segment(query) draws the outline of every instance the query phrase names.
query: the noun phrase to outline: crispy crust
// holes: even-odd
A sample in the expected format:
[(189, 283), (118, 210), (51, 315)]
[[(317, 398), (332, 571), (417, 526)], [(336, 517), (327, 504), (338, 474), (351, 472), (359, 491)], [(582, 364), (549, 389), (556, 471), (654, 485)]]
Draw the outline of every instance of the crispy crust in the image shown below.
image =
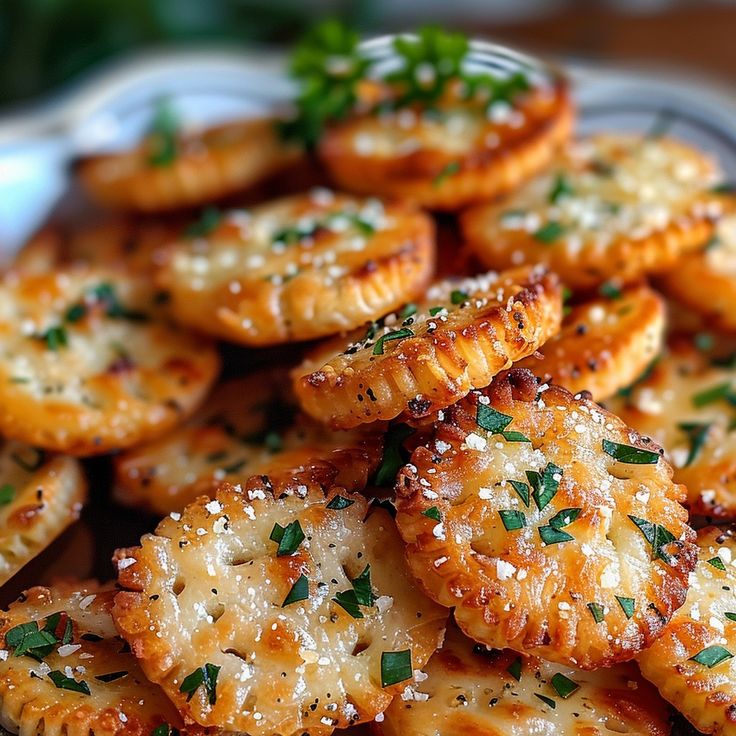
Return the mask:
[[(640, 432), (653, 438), (664, 447), (674, 467), (674, 479), (688, 488), (687, 504), (692, 513), (725, 519), (736, 519), (736, 431), (731, 427), (736, 415), (736, 410), (724, 395), (697, 407), (694, 398), (715, 387), (727, 385), (734, 380), (735, 368), (728, 365), (713, 365), (712, 356), (695, 348), (690, 341), (679, 338), (672, 341), (667, 352), (652, 368), (644, 379), (636, 383), (625, 397), (617, 397), (610, 402), (610, 408), (625, 421)], [(692, 443), (683, 425), (710, 426), (695, 457), (689, 458)]]
[[(523, 657), (518, 680), (510, 672), (519, 656), (511, 650), (490, 651), (463, 636), (455, 626), (449, 626), (443, 648), (433, 656), (425, 669), (427, 678), (394, 700), (385, 713), (383, 722), (374, 724), (374, 732), (380, 736), (417, 736), (463, 734), (470, 736), (527, 736), (531, 734), (556, 734), (560, 736), (605, 736), (614, 732), (651, 736), (670, 736), (669, 707), (653, 687), (642, 678), (634, 664), (621, 664), (611, 668), (588, 672), (552, 664), (534, 657)], [(579, 687), (563, 699), (551, 683), (555, 675), (563, 675)], [(544, 697), (554, 702), (554, 709), (538, 697)]]
[[(421, 294), (432, 274), (434, 259), (434, 228), (429, 216), (405, 204), (356, 199), (324, 190), (315, 190), (309, 194), (297, 195), (259, 206), (250, 212), (231, 212), (207, 238), (197, 237), (180, 243), (172, 249), (170, 261), (160, 270), (159, 283), (171, 293), (172, 311), (177, 319), (206, 333), (247, 345), (265, 345), (320, 337), (355, 328), (366, 321), (376, 319)], [(282, 232), (308, 226), (310, 233), (285, 242)]]
[[(467, 244), (486, 267), (499, 268), (526, 263), (542, 263), (552, 268), (571, 288), (590, 289), (610, 278), (629, 283), (646, 274), (668, 271), (682, 254), (701, 248), (713, 233), (715, 220), (733, 206), (730, 200), (709, 190), (720, 175), (714, 163), (698, 151), (672, 139), (651, 140), (629, 135), (601, 135), (569, 146), (550, 173), (539, 177), (501, 203), (481, 204), (462, 214), (461, 225)], [(559, 176), (563, 176), (572, 193), (554, 196)], [(564, 228), (559, 235), (544, 231), (552, 223)]]
[(258, 372), (219, 385), (196, 414), (189, 421), (166, 436), (122, 453), (114, 458), (116, 499), (125, 505), (141, 507), (162, 515), (181, 509), (201, 495), (213, 493), (223, 481), (235, 483), (241, 478), (253, 475), (291, 475), (318, 468), (330, 478), (329, 482), (338, 484), (352, 491), (362, 490), (380, 461), (382, 436), (378, 430), (333, 433), (302, 415), (292, 422), (295, 411), (294, 400), (288, 393), (288, 375), (286, 371), (271, 370)]
[[(146, 680), (132, 655), (126, 651), (113, 625), (110, 612), (115, 591), (110, 586), (102, 588), (95, 582), (60, 582), (51, 587), (33, 587), (5, 612), (0, 612), (0, 635), (3, 639), (4, 656), (0, 661), (0, 721), (5, 728), (22, 736), (67, 735), (74, 736), (149, 736), (156, 726), (168, 723), (172, 728), (183, 729), (183, 723), (175, 708), (159, 689)], [(50, 614), (65, 612), (55, 633), (59, 639), (69, 618), (73, 623), (73, 634), (67, 651), (56, 648), (40, 663), (28, 656), (14, 656), (5, 645), (4, 636), (12, 627), (37, 620), (41, 629)], [(90, 695), (56, 687), (48, 675), (49, 671), (64, 671), (68, 668), (74, 680), (87, 682)], [(99, 681), (96, 676), (126, 671), (124, 676), (109, 682)], [(188, 733), (203, 732), (196, 727)]]
[[(685, 604), (674, 616), (661, 637), (647, 650), (639, 655), (638, 661), (644, 676), (656, 685), (663, 696), (677, 707), (700, 732), (725, 736), (736, 734), (736, 659), (729, 659), (710, 667), (691, 659), (705, 648), (715, 645), (723, 647), (732, 654), (736, 652), (736, 623), (723, 614), (736, 612), (736, 572), (733, 565), (736, 560), (736, 542), (733, 531), (709, 527), (698, 532), (699, 559)], [(721, 570), (710, 562), (720, 559), (725, 569)]]
[[(381, 688), (381, 652), (411, 649), (412, 668), (421, 669), (442, 640), (447, 612), (424, 597), (411, 581), (402, 559), (401, 543), (390, 516), (378, 508), (364, 520), (368, 501), (337, 486), (326, 493), (306, 476), (289, 489), (281, 488), (276, 500), (269, 484), (255, 477), (242, 488), (223, 486), (213, 502), (203, 498), (188, 507), (178, 520), (165, 519), (154, 534), (143, 537), (141, 547), (118, 551), (119, 583), (125, 589), (116, 598), (113, 614), (119, 631), (128, 640), (145, 673), (171, 697), (183, 713), (199, 723), (253, 734), (328, 734), (338, 728), (374, 718), (408, 682)], [(338, 592), (346, 590), (368, 563), (377, 597), (374, 607), (361, 608), (364, 618), (355, 618), (331, 600)], [(221, 667), (214, 704), (201, 687), (188, 702), (179, 689), (184, 677), (206, 663)], [(298, 519), (306, 538), (294, 554), (276, 557), (277, 543), (269, 540), (276, 523), (284, 527)], [(310, 599), (284, 606), (288, 593), (302, 574), (307, 578)], [(338, 495), (353, 502), (346, 508), (331, 510), (325, 504)]]
[(247, 120), (216, 127), (181, 138), (178, 152), (171, 164), (158, 166), (150, 163), (151, 143), (145, 140), (138, 148), (124, 153), (96, 156), (81, 160), (78, 169), (78, 176), (87, 193), (98, 203), (110, 208), (143, 212), (160, 212), (199, 205), (245, 189), (295, 161), (300, 156), (298, 149), (286, 146), (278, 139), (273, 120)]
[[(341, 188), (359, 193), (407, 198), (429, 208), (441, 210), (454, 210), (507, 193), (549, 165), (558, 148), (571, 136), (574, 118), (574, 109), (566, 85), (561, 82), (557, 86), (536, 90), (519, 98), (505, 120), (498, 122), (489, 119), (482, 109), (459, 105), (446, 107), (445, 112), (449, 119), (439, 121), (424, 117), (421, 110), (403, 110), (391, 115), (361, 115), (330, 127), (320, 142), (319, 153), (330, 174)], [(370, 150), (364, 151), (367, 142)]]
[[(164, 433), (195, 409), (216, 377), (219, 361), (214, 346), (204, 339), (183, 332), (163, 321), (147, 285), (113, 270), (74, 268), (37, 276), (9, 273), (0, 283), (0, 427), (4, 435), (46, 449), (77, 455), (89, 455), (129, 446)], [(95, 290), (103, 287), (111, 291), (123, 309), (123, 316), (111, 316), (108, 301), (94, 297)], [(126, 317), (132, 310), (146, 314), (146, 321)], [(68, 316), (69, 308), (84, 306), (84, 314)], [(49, 330), (57, 330), (56, 341), (44, 336)]]
[[(420, 418), (454, 403), (474, 388), (486, 386), (495, 374), (510, 366), (512, 362), (531, 354), (559, 330), (562, 309), (560, 288), (556, 277), (538, 269), (519, 269), (498, 275), (493, 273), (469, 279), (443, 281), (430, 288), (415, 314), (404, 321), (398, 314), (389, 315), (371, 338), (364, 338), (365, 333), (335, 339), (316, 348), (294, 372), (294, 390), (304, 410), (312, 416), (335, 427), (348, 428), (367, 422), (392, 419), (402, 414), (408, 418)], [(379, 355), (380, 341), (399, 329), (409, 329), (412, 334), (400, 339), (386, 339)], [(468, 295), (460, 304), (452, 304), (452, 292)], [(433, 314), (429, 311), (441, 306), (447, 311)]]
[(0, 585), (2, 585), (53, 541), (72, 523), (77, 520), (86, 497), (87, 485), (80, 464), (76, 459), (61, 456), (44, 458), (42, 454), (30, 447), (12, 441), (3, 443), (0, 449), (0, 486), (12, 488), (12, 499), (7, 503), (0, 505)]
[(732, 331), (736, 330), (736, 216), (728, 216), (719, 223), (713, 239), (705, 250), (686, 255), (677, 264), (676, 268), (662, 276), (659, 280), (660, 285), (666, 293), (687, 307), (697, 311), (709, 328), (714, 328)]
[[(662, 457), (654, 464), (624, 464), (602, 450), (605, 440), (658, 453), (659, 449), (595, 404), (556, 385), (538, 395), (538, 383), (528, 370), (514, 369), (497, 377), (485, 391), (475, 392), (445, 412), (430, 443), (415, 450), (397, 482), (398, 527), (407, 545), (408, 565), (435, 601), (455, 608), (455, 619), (468, 635), (495, 648), (507, 647), (587, 670), (631, 659), (655, 639), (686, 596), (688, 573), (695, 565), (694, 533), (687, 525), (687, 513), (678, 503), (686, 491), (671, 482), (671, 469)], [(525, 483), (530, 495), (535, 485), (527, 471), (542, 473), (547, 467), (549, 488), (557, 488), (547, 503), (525, 502), (510, 481)], [(509, 417), (508, 431), (521, 432), (530, 442), (489, 433), (477, 424), (476, 413), (493, 409)], [(662, 555), (654, 557), (654, 547), (631, 519), (631, 515), (666, 528), (676, 540), (660, 546)], [(525, 527), (506, 530), (501, 510), (524, 513)], [(615, 595), (635, 599), (629, 619)], [(543, 542), (559, 528), (568, 538)], [(425, 515), (432, 506), (440, 512), (441, 523)], [(562, 519), (557, 515), (564, 510), (578, 510)]]
[(662, 298), (646, 286), (628, 288), (616, 299), (595, 299), (577, 306), (564, 318), (561, 331), (543, 346), (538, 354), (520, 361), (518, 367), (528, 368), (545, 382), (557, 383), (575, 394), (586, 389), (595, 401), (605, 400), (637, 379), (660, 351), (665, 331), (665, 310)]

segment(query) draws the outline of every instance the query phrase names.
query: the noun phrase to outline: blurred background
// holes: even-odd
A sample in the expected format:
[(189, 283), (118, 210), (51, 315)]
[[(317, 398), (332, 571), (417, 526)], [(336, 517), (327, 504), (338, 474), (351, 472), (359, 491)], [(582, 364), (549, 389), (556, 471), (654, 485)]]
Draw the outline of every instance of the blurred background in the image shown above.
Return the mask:
[(68, 84), (101, 61), (110, 61), (143, 49), (199, 44), (240, 47), (249, 43), (289, 43), (314, 21), (325, 15), (336, 15), (366, 31), (402, 30), (431, 20), (547, 54), (598, 61), (641, 62), (705, 73), (727, 82), (736, 82), (736, 0), (352, 0), (79, 0), (0, 0), (0, 109)]

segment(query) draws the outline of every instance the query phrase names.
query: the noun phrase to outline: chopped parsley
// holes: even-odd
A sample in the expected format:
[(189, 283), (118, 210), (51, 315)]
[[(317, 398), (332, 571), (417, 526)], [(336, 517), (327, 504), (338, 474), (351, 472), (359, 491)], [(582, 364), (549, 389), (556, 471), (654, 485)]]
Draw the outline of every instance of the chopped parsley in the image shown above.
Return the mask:
[(713, 645), (703, 649), (691, 658), (691, 660), (706, 666), (710, 669), (727, 660), (734, 656), (726, 649), (719, 645)]
[(346, 498), (338, 494), (333, 497), (326, 505), (326, 508), (333, 510), (342, 510), (354, 504), (354, 500)]
[(701, 408), (722, 399), (728, 398), (731, 393), (731, 381), (726, 381), (697, 393), (692, 396), (692, 403), (697, 408)]
[(707, 438), (712, 425), (711, 423), (693, 423), (687, 422), (685, 423), (680, 423), (676, 426), (687, 435), (690, 445), (689, 451), (685, 462), (684, 467), (691, 465), (697, 458), (701, 451)]
[(548, 463), (542, 472), (534, 471), (526, 471), (526, 476), (532, 489), (532, 496), (538, 509), (542, 511), (556, 495), (563, 472), (563, 469), (552, 463)]
[(222, 215), (219, 209), (213, 206), (207, 206), (201, 213), (198, 219), (187, 227), (184, 233), (186, 237), (205, 237), (213, 232), (219, 226), (222, 219)]
[(62, 348), (68, 347), (68, 334), (65, 327), (60, 325), (49, 328), (38, 337), (46, 343), (47, 349), (57, 353)]
[(604, 439), (602, 442), (602, 448), (604, 452), (620, 462), (627, 464), (657, 464), (659, 459), (659, 453), (652, 451), (636, 447), (618, 443)]
[(288, 556), (294, 554), (305, 537), (304, 532), (298, 519), (283, 527), (276, 522), (271, 532), (269, 539), (278, 543), (277, 556)]
[(307, 577), (302, 573), (299, 578), (295, 581), (281, 606), (283, 608), (297, 602), (309, 599), (309, 590)]
[(130, 674), (126, 671), (118, 671), (109, 673), (95, 676), (96, 680), (106, 683), (115, 681), (124, 677)]
[(497, 434), (503, 431), (511, 422), (513, 417), (506, 415), (487, 405), (483, 404), (478, 404), (477, 408), (476, 421), (479, 427), (493, 434)]
[(603, 623), (605, 610), (602, 605), (596, 602), (589, 602), (587, 606), (596, 624)]
[(619, 300), (622, 296), (622, 292), (620, 288), (614, 283), (610, 281), (606, 281), (599, 288), (599, 292), (603, 297), (614, 300)]
[(553, 709), (557, 708), (554, 700), (544, 695), (535, 692), (535, 696), (547, 705)]
[(663, 547), (677, 541), (676, 537), (663, 526), (659, 524), (648, 521), (629, 514), (628, 518), (635, 524), (652, 548), (652, 555), (654, 559), (660, 559), (668, 563), (672, 562), (673, 556), (665, 552)]
[(391, 652), (382, 652), (381, 659), (381, 686), (384, 688), (413, 678), (413, 673), (411, 657), (411, 649), (406, 650)]
[(538, 531), (542, 542), (546, 545), (551, 545), (571, 541), (575, 538), (568, 533), (558, 528), (552, 527), (551, 525), (539, 526)]
[(407, 327), (384, 334), (377, 340), (373, 348), (373, 355), (384, 355), (384, 344), (389, 341), (400, 340), (414, 335), (414, 331)]
[(384, 487), (393, 485), (399, 470), (406, 462), (408, 455), (403, 446), (404, 441), (414, 433), (414, 429), (404, 424), (393, 424), (385, 435), (383, 455), (381, 462), (373, 481), (376, 485)]
[(67, 676), (62, 672), (58, 670), (55, 670), (48, 672), (48, 677), (58, 689), (62, 689), (89, 695), (91, 694), (88, 684), (83, 680), (78, 681), (72, 678)]
[(450, 300), (453, 305), (458, 305), (463, 303), (469, 299), (469, 296), (467, 292), (460, 290), (453, 290), (450, 296)]
[(371, 580), (370, 565), (366, 565), (360, 575), (351, 581), (352, 589), (342, 592), (338, 592), (332, 600), (339, 605), (350, 614), (353, 618), (358, 619), (364, 618), (361, 606), (368, 607), (372, 607), (375, 602)]
[(715, 556), (707, 561), (711, 566), (721, 571), (726, 571), (726, 568), (722, 560), (719, 556)]
[(438, 188), (444, 184), (447, 179), (459, 173), (461, 166), (460, 162), (456, 161), (452, 161), (445, 165), (433, 180), (432, 185), (433, 187)]
[(172, 729), (168, 723), (162, 723), (154, 728), (151, 732), (150, 736), (172, 736), (173, 733), (178, 733), (177, 729)]
[(736, 613), (734, 612), (724, 612), (724, 615), (728, 620), (736, 622)]
[(221, 667), (207, 662), (203, 667), (198, 668), (184, 678), (180, 686), (179, 691), (187, 695), (187, 702), (189, 702), (199, 687), (204, 686), (208, 697), (208, 702), (212, 705), (216, 704), (217, 697), (216, 690), (217, 680)]
[(567, 698), (580, 688), (580, 686), (562, 673), (555, 673), (551, 679), (551, 684), (559, 696), (563, 699)]
[(162, 99), (157, 103), (149, 131), (150, 141), (150, 152), (148, 160), (152, 166), (170, 166), (177, 158), (177, 139), (180, 123), (178, 115), (170, 99)]
[(16, 626), (7, 631), (5, 635), (5, 644), (12, 652), (15, 657), (28, 656), (38, 661), (42, 660), (53, 651), (59, 640), (55, 634), (54, 622), (47, 621), (43, 628), (39, 629), (38, 622), (31, 621)]
[(615, 596), (616, 599), (624, 613), (627, 619), (629, 619), (633, 616), (635, 609), (635, 600), (634, 598), (619, 596)]
[(557, 204), (562, 199), (566, 197), (574, 196), (574, 191), (568, 178), (563, 173), (559, 173), (555, 178), (553, 186), (549, 196), (549, 200), (551, 204)]
[(530, 489), (528, 485), (520, 481), (511, 480), (507, 482), (509, 482), (512, 486), (521, 499), (527, 507), (529, 506), (530, 496)]
[(398, 313), (399, 318), (402, 320), (406, 320), (415, 315), (418, 310), (418, 306), (414, 303), (406, 303)]
[(549, 221), (534, 232), (533, 235), (534, 239), (545, 244), (550, 244), (556, 241), (565, 231), (565, 227), (560, 223), (556, 221)]
[(9, 504), (14, 499), (15, 495), (15, 489), (13, 485), (7, 483), (0, 486), (0, 506)]
[(439, 522), (442, 520), (441, 513), (436, 506), (433, 506), (420, 513), (421, 515)]
[(498, 512), (504, 526), (507, 531), (513, 531), (521, 529), (526, 526), (526, 518), (523, 512), (516, 510), (499, 510)]
[(521, 675), (523, 662), (521, 656), (518, 656), (508, 667), (506, 671), (518, 682), (521, 680)]

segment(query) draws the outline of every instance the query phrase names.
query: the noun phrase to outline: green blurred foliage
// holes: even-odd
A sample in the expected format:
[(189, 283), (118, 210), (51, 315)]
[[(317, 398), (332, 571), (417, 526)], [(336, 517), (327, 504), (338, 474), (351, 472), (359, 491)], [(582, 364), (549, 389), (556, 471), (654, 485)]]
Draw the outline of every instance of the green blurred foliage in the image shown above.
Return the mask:
[(0, 104), (28, 99), (71, 80), (94, 64), (137, 49), (166, 44), (184, 44), (221, 42), (232, 44), (255, 42), (289, 42), (303, 33), (306, 28), (325, 15), (334, 15), (361, 28), (371, 24), (371, 0), (319, 0), (312, 2), (305, 0), (0, 0)]

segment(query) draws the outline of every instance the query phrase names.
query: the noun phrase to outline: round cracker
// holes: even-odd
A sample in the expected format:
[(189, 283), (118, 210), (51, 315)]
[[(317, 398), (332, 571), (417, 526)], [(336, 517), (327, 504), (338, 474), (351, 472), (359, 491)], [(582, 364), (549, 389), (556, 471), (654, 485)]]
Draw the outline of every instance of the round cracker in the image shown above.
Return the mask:
[(255, 184), (295, 161), (299, 155), (299, 150), (282, 142), (277, 134), (273, 120), (260, 119), (234, 122), (191, 134), (177, 137), (176, 150), (166, 162), (155, 163), (157, 140), (150, 136), (138, 147), (130, 151), (89, 157), (81, 161), (78, 168), (79, 178), (85, 190), (95, 202), (114, 209), (144, 212), (160, 212), (199, 205), (237, 192)]
[[(161, 690), (146, 680), (132, 655), (117, 634), (110, 613), (115, 590), (110, 586), (100, 587), (97, 583), (63, 581), (49, 587), (34, 587), (27, 591), (5, 612), (0, 612), (0, 636), (2, 640), (0, 663), (0, 719), (4, 727), (14, 733), (43, 735), (102, 736), (165, 736), (183, 728), (183, 721), (174, 707)], [(195, 727), (186, 730), (194, 733), (203, 731)]]
[(79, 462), (74, 458), (59, 456), (46, 457), (42, 451), (17, 442), (5, 441), (0, 448), (0, 585), (4, 584), (24, 566), (57, 538), (71, 524), (77, 520), (86, 497), (87, 483)]
[[(171, 697), (184, 714), (201, 724), (260, 735), (303, 733), (319, 735), (375, 717), (413, 678), (413, 670), (421, 669), (442, 640), (447, 611), (428, 600), (412, 582), (402, 557), (402, 544), (391, 518), (382, 508), (368, 513), (367, 499), (336, 487), (326, 493), (306, 477), (274, 497), (269, 485), (254, 477), (243, 488), (223, 486), (212, 501), (202, 497), (174, 519), (165, 519), (154, 534), (143, 537), (141, 547), (118, 552), (119, 581), (124, 590), (117, 596), (113, 614), (120, 631), (129, 642), (145, 673)], [(193, 674), (209, 667), (210, 674), (217, 668), (216, 686), (203, 681), (188, 699)], [(335, 599), (347, 600), (355, 587), (363, 591), (343, 608)]]
[(540, 350), (538, 354), (520, 361), (517, 366), (528, 368), (545, 382), (559, 384), (575, 394), (586, 389), (596, 401), (605, 400), (637, 379), (661, 350), (665, 329), (665, 306), (660, 296), (645, 286), (627, 288), (614, 298), (595, 299), (574, 307), (564, 319), (560, 333), (551, 338)]
[(554, 385), (543, 391), (529, 370), (513, 369), (441, 414), (432, 441), (416, 449), (397, 480), (397, 524), (406, 543), (409, 567), (435, 601), (455, 608), (455, 620), (469, 636), (492, 647), (513, 649), (586, 670), (631, 659), (655, 639), (685, 598), (689, 573), (695, 565), (695, 549), (685, 510), (678, 504), (686, 490), (672, 483), (671, 469), (656, 447), (593, 402)]
[(520, 269), (499, 274), (491, 273), (472, 278), (444, 280), (430, 288), (422, 303), (406, 305), (402, 310), (346, 338), (337, 338), (317, 347), (294, 372), (294, 390), (303, 409), (312, 416), (337, 428), (350, 428), (366, 422), (392, 419), (400, 415), (417, 419), (450, 405), (474, 388), (486, 386), (495, 374), (533, 352), (559, 330), (562, 310), (561, 290), (555, 277), (539, 269)]
[(714, 162), (696, 149), (670, 139), (653, 139), (627, 134), (598, 135), (569, 146), (550, 172), (536, 179), (502, 202), (479, 205), (463, 213), (461, 224), (468, 245), (486, 267), (500, 268), (529, 263), (549, 265), (571, 288), (592, 288), (613, 277), (620, 282), (632, 282), (644, 274), (667, 271), (683, 254), (700, 248), (713, 233), (714, 223), (730, 204), (727, 199), (711, 190), (721, 175)]
[(236, 483), (238, 479), (252, 475), (290, 475), (318, 468), (330, 476), (330, 481), (353, 491), (363, 490), (379, 462), (382, 439), (378, 432), (333, 432), (303, 416), (296, 417), (295, 401), (288, 393), (288, 375), (287, 371), (269, 370), (230, 380), (216, 387), (200, 409), (183, 425), (161, 438), (125, 451), (114, 458), (115, 476), (115, 498), (123, 504), (147, 509), (161, 515), (180, 510), (199, 496), (212, 494), (224, 481)]
[(684, 305), (700, 314), (706, 327), (731, 331), (736, 330), (736, 216), (728, 216), (719, 223), (714, 235), (701, 251), (684, 256), (677, 264), (676, 268), (660, 277), (659, 283), (665, 292)]
[(431, 218), (408, 205), (356, 199), (324, 190), (314, 190), (308, 194), (295, 195), (259, 206), (250, 211), (229, 212), (206, 236), (194, 236), (173, 247), (169, 263), (162, 268), (159, 283), (170, 292), (172, 312), (177, 319), (204, 332), (247, 345), (263, 345), (316, 338), (356, 327), (368, 320), (376, 319), (421, 294), (431, 276), (434, 259), (434, 233)]
[(330, 126), (319, 143), (319, 154), (330, 174), (341, 188), (359, 193), (407, 198), (431, 209), (454, 210), (507, 193), (546, 167), (562, 143), (570, 137), (575, 116), (566, 82), (559, 81), (553, 84), (540, 85), (508, 101), (497, 101), (488, 111), (480, 104), (449, 99), (440, 102), (432, 112), (418, 107), (402, 108), (395, 111), (358, 115)]
[(553, 664), (534, 657), (523, 657), (510, 650), (489, 650), (464, 637), (455, 626), (449, 626), (442, 650), (434, 654), (425, 669), (426, 677), (394, 700), (373, 730), (381, 736), (418, 736), (461, 734), (492, 736), (528, 736), (532, 734), (567, 736), (608, 736), (612, 733), (633, 734), (640, 736), (667, 736), (671, 733), (670, 708), (651, 685), (643, 679), (635, 665), (628, 663), (589, 672)]
[(736, 542), (733, 531), (709, 527), (698, 532), (699, 558), (685, 604), (674, 615), (661, 637), (650, 648), (639, 655), (638, 661), (644, 676), (657, 686), (661, 694), (686, 716), (700, 732), (725, 736), (736, 734), (736, 598)]
[(214, 346), (204, 339), (185, 333), (163, 320), (146, 283), (112, 270), (79, 268), (62, 269), (46, 275), (7, 274), (0, 283), (0, 430), (4, 435), (42, 448), (78, 455), (89, 455), (126, 447), (163, 433), (186, 417), (202, 400), (217, 374), (219, 361)]
[(679, 338), (672, 341), (667, 351), (632, 388), (610, 402), (610, 408), (627, 423), (663, 446), (674, 468), (674, 479), (687, 487), (687, 504), (692, 513), (727, 519), (736, 518), (736, 411), (732, 399), (736, 385), (736, 369), (731, 358), (720, 358), (697, 349), (690, 340)]

